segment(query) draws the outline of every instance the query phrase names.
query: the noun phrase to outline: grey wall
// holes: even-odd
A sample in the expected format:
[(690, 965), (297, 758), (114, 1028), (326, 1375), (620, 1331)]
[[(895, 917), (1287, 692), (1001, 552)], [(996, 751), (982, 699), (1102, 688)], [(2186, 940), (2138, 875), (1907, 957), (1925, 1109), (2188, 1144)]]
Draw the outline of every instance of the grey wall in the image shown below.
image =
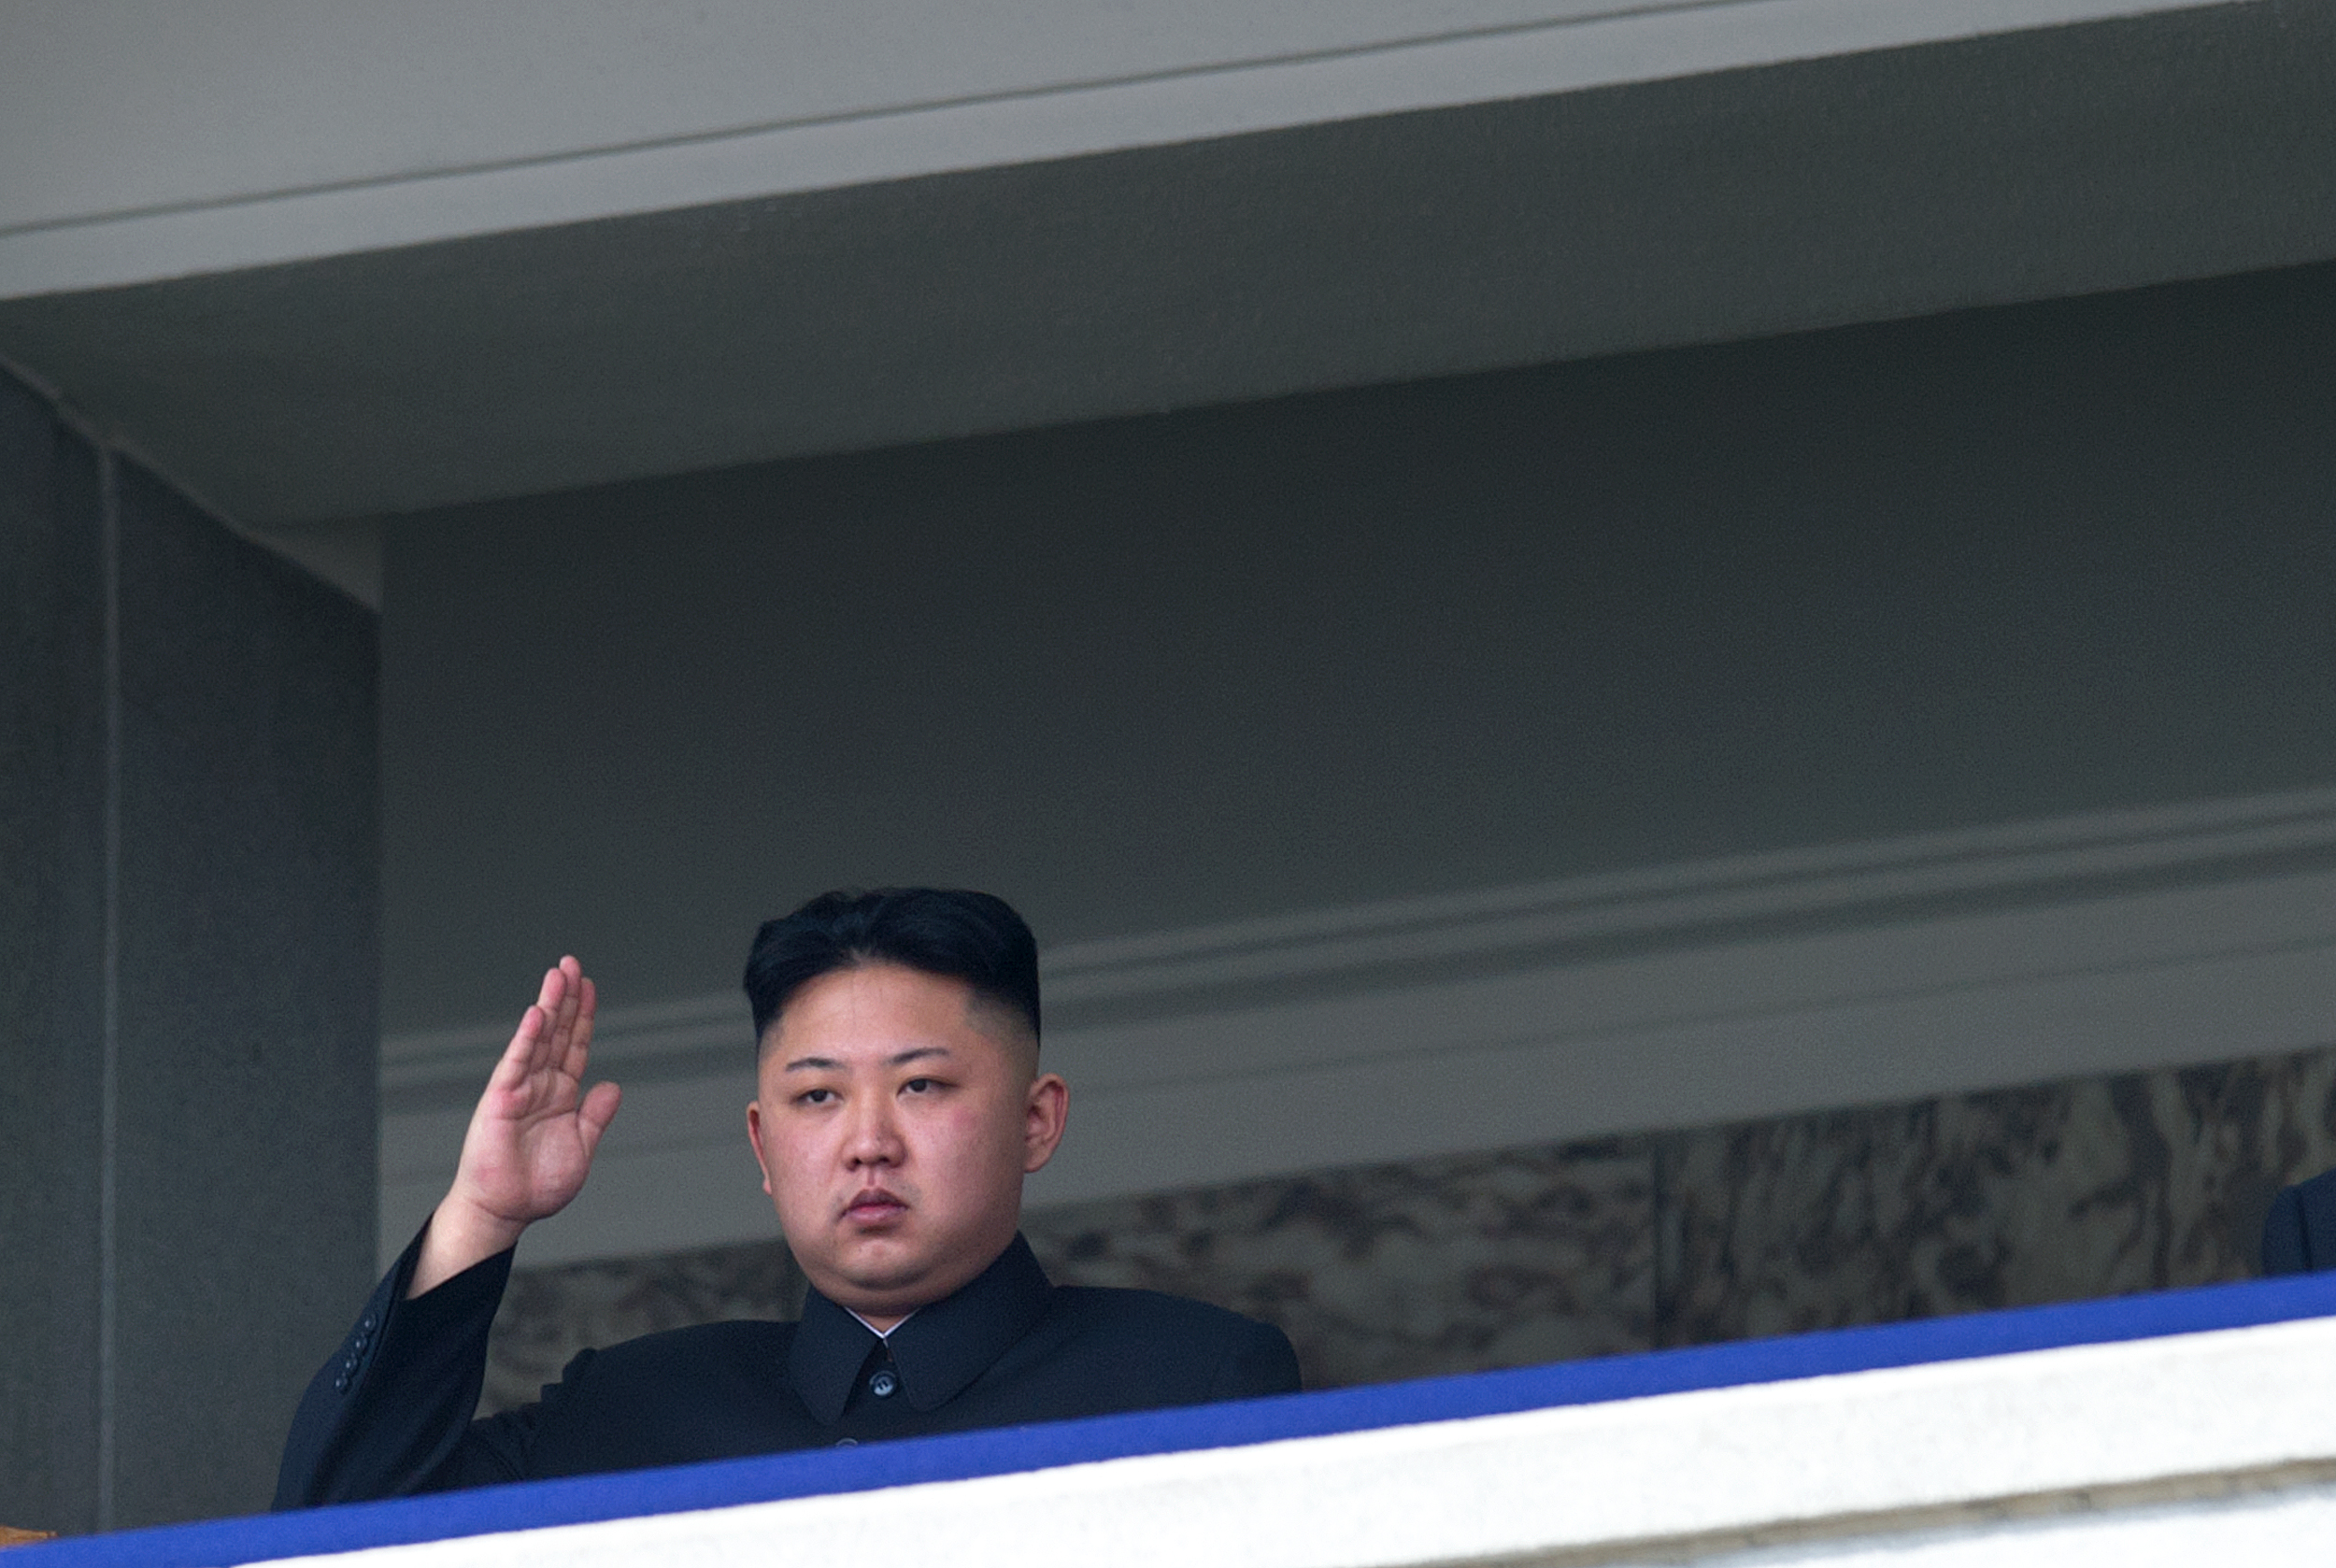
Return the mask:
[(104, 570), (97, 460), (14, 382), (0, 378), (0, 928), (7, 958), (0, 966), (0, 1040), (9, 1088), (0, 1098), (0, 1522), (91, 1522), (96, 1518), (99, 1395), (100, 1164), (106, 1015), (106, 777)]
[(102, 455), (16, 381), (0, 380), (0, 1521), (71, 1532), (264, 1507), (292, 1405), (373, 1272), (376, 1176), (377, 791), (375, 619), (359, 606), (224, 529), (136, 465)]
[(2317, 267), (2110, 296), (702, 476), (402, 518), (388, 525), (384, 666), (387, 1024), (392, 1031), (504, 1019), (558, 951), (583, 953), (612, 1001), (645, 1002), (730, 986), (753, 922), (829, 884), (904, 879), (972, 882), (1015, 899), (1048, 942), (1754, 848), (2336, 780), (2335, 387), (2336, 269)]

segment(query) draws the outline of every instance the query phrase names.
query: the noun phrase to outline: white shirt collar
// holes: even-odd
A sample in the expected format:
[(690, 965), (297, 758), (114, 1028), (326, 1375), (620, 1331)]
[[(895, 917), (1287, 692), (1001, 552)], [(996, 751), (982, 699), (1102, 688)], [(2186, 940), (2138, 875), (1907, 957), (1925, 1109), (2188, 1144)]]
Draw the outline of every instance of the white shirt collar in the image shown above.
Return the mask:
[(889, 1329), (878, 1330), (862, 1316), (855, 1311), (850, 1314), (882, 1341), (888, 1341), (891, 1333), (915, 1316), (917, 1309), (912, 1309), (911, 1313), (904, 1316)]

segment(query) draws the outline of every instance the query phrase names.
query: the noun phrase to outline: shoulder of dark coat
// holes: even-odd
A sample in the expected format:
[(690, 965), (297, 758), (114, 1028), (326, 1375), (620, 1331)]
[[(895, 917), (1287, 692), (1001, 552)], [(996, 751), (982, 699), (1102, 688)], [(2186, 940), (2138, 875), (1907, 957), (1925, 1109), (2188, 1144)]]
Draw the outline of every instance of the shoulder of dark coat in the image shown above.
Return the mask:
[(1280, 1331), (1257, 1319), (1208, 1303), (1153, 1290), (1119, 1288), (1057, 1286), (1053, 1314), (1072, 1320), (1152, 1333), (1181, 1339), (1237, 1341), (1262, 1333), (1279, 1336)]
[(590, 1366), (595, 1377), (647, 1376), (667, 1376), (678, 1370), (718, 1371), (744, 1362), (763, 1365), (782, 1363), (797, 1326), (794, 1322), (759, 1319), (733, 1319), (662, 1331), (584, 1352), (568, 1364), (570, 1376)]

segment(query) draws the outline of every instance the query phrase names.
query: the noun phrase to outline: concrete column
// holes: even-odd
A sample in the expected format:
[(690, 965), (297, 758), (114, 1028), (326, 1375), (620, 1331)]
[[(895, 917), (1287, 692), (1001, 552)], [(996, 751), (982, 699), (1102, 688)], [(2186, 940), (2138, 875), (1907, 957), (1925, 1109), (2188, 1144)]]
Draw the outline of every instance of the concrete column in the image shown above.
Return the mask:
[(0, 1523), (76, 1532), (264, 1508), (284, 1428), (306, 1376), (331, 1347), (373, 1273), (377, 1164), (377, 813), (376, 617), (354, 602), (233, 534), (149, 473), (86, 438), (23, 384), (0, 375)]

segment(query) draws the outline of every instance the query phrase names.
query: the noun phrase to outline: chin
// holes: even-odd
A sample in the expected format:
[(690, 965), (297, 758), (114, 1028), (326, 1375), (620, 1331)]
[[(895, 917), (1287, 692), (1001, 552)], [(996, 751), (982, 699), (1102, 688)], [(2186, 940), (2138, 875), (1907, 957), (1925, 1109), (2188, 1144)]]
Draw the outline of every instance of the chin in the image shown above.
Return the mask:
[(913, 1290), (917, 1282), (933, 1273), (934, 1260), (922, 1256), (907, 1256), (888, 1247), (836, 1260), (832, 1271), (837, 1279), (858, 1292), (879, 1294)]

